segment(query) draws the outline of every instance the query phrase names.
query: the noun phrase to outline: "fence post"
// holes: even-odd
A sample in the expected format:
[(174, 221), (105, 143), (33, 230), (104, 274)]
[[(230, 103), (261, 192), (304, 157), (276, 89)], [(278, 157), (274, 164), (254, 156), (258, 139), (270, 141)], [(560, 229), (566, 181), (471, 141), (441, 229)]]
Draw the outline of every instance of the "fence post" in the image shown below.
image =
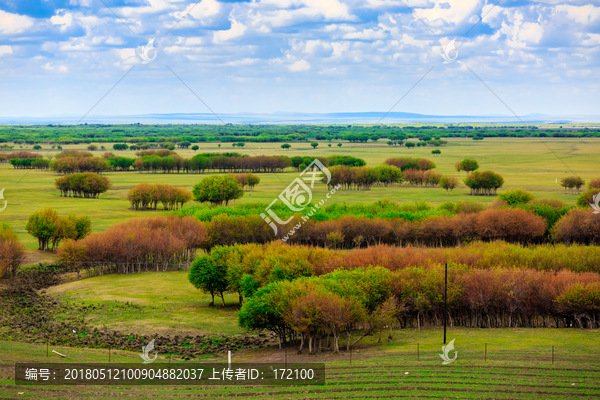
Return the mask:
[(487, 343), (485, 343), (485, 352), (484, 361), (487, 361)]
[(109, 345), (109, 354), (108, 352), (109, 358), (109, 362), (111, 362), (111, 348)]
[(417, 343), (418, 357), (418, 361), (420, 361), (420, 345), (421, 344)]

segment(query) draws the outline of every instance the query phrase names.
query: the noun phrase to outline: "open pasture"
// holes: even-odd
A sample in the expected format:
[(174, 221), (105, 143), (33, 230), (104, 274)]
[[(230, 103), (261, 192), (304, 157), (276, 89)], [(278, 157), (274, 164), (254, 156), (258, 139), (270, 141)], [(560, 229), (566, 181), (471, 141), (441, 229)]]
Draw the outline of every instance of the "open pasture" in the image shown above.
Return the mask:
[[(234, 151), (250, 155), (348, 155), (365, 159), (369, 167), (382, 164), (387, 158), (407, 156), (432, 159), (436, 164), (438, 172), (455, 175), (462, 181), (467, 174), (455, 172), (454, 163), (465, 158), (473, 158), (479, 161), (481, 171), (489, 169), (501, 174), (505, 180), (504, 189), (521, 187), (533, 192), (537, 197), (558, 198), (574, 205), (577, 194), (566, 194), (557, 182), (561, 178), (575, 174), (587, 181), (600, 176), (600, 139), (594, 138), (573, 139), (568, 138), (487, 138), (482, 141), (460, 138), (449, 138), (447, 146), (441, 147), (442, 155), (431, 155), (432, 147), (410, 148), (387, 146), (384, 138), (377, 142), (355, 144), (344, 142), (342, 147), (337, 147), (335, 141), (330, 148), (322, 141), (317, 149), (312, 149), (308, 143), (293, 143), (291, 150), (283, 150), (280, 143), (249, 143), (242, 149), (222, 144), (220, 149), (215, 143), (202, 144), (198, 152), (213, 152)], [(5, 187), (4, 197), (8, 202), (8, 208), (0, 214), (0, 220), (11, 224), (18, 232), (29, 249), (34, 250), (37, 245), (36, 240), (27, 234), (24, 228), (28, 215), (43, 207), (52, 207), (62, 215), (73, 213), (90, 215), (95, 232), (102, 231), (118, 221), (139, 215), (155, 215), (161, 211), (131, 211), (127, 196), (129, 189), (141, 182), (172, 184), (190, 189), (200, 180), (210, 174), (160, 174), (129, 172), (109, 172), (105, 174), (112, 182), (112, 188), (98, 199), (62, 198), (59, 191), (54, 187), (54, 181), (59, 175), (51, 171), (13, 169), (10, 164), (0, 164), (0, 187)], [(469, 189), (463, 184), (449, 196), (441, 188), (401, 187), (374, 187), (369, 191), (338, 191), (330, 201), (352, 203), (377, 201), (385, 198), (402, 202), (425, 201), (435, 206), (447, 201), (473, 200), (486, 203), (493, 201), (493, 197), (473, 197), (469, 195)], [(247, 191), (242, 199), (236, 202), (260, 202), (268, 204), (293, 180), (297, 172), (290, 170), (280, 174), (260, 174), (261, 182), (253, 191)], [(316, 200), (325, 193), (325, 185), (318, 185), (313, 192)], [(177, 149), (181, 157), (191, 157), (197, 152), (187, 149)], [(114, 153), (128, 157), (135, 157), (135, 152), (127, 150)], [(30, 260), (40, 260), (52, 258), (47, 254), (38, 254)], [(70, 145), (63, 148), (85, 150), (84, 145)], [(55, 154), (55, 150), (41, 149), (42, 154)], [(104, 154), (97, 150), (97, 155)]]

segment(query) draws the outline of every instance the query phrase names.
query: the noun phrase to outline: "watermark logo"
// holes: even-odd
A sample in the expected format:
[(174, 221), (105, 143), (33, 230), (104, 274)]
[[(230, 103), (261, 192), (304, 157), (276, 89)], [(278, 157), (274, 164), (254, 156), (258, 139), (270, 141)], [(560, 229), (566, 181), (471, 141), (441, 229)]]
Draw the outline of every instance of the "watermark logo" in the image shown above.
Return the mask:
[[(590, 203), (591, 207), (594, 209), (593, 213), (596, 214), (600, 214), (600, 192), (593, 196), (593, 199), (594, 203)], [(0, 197), (1, 199), (1, 195)]]
[(329, 184), (331, 180), (331, 173), (320, 160), (316, 159), (306, 167), (296, 179), (285, 189), (280, 194), (265, 210), (266, 214), (261, 212), (260, 216), (271, 226), (276, 236), (278, 232), (278, 225), (286, 225), (294, 218), (291, 217), (286, 220), (282, 220), (271, 208), (279, 199), (291, 210), (295, 212), (299, 212), (305, 209), (313, 200), (312, 189), (315, 183), (322, 181), (326, 178), (326, 184)]
[(0, 209), (0, 212), (4, 211), (6, 209), (7, 205), (7, 201), (5, 200), (4, 199), (4, 196), (3, 196), (5, 188), (4, 187), (1, 191), (0, 189), (0, 200), (3, 200), (4, 200), (4, 206)]
[[(457, 59), (458, 55), (458, 51), (456, 51), (455, 46), (455, 40), (457, 39), (454, 39), (444, 46), (443, 47), (443, 53), (440, 53), (440, 55), (444, 60), (443, 64), (447, 64), (451, 63)], [(451, 57), (450, 54), (451, 51), (454, 51), (454, 57)]]
[(144, 363), (151, 363), (153, 362), (157, 359), (158, 355), (155, 351), (154, 358), (150, 358), (149, 352), (150, 353), (153, 349), (154, 351), (154, 345), (155, 339), (152, 339), (146, 346), (142, 346), (142, 350), (143, 352), (144, 353), (139, 356), (144, 360)]
[(440, 357), (444, 360), (442, 364), (444, 365), (449, 364), (453, 362), (457, 359), (457, 351), (454, 351), (454, 358), (451, 359), (449, 356), (449, 353), (454, 350), (454, 343), (455, 339), (454, 339), (447, 344), (448, 345), (442, 346), (443, 354), (439, 354)]
[(138, 54), (142, 60), (142, 64), (147, 64), (155, 60), (157, 56), (157, 52), (153, 45), (155, 39), (153, 38), (154, 39), (150, 39), (146, 45), (142, 46), (140, 51)]

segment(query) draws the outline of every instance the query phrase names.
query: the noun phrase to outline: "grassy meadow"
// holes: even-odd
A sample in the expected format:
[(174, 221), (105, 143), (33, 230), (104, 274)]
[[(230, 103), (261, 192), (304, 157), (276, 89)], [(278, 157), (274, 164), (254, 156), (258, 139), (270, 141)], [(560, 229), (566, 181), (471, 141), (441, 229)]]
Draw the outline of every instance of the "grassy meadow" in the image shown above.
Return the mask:
[[(116, 396), (136, 399), (159, 398), (227, 398), (234, 396), (249, 399), (363, 399), (368, 398), (387, 399), (403, 397), (415, 398), (506, 399), (597, 399), (600, 395), (600, 364), (595, 356), (598, 350), (597, 331), (545, 329), (541, 335), (539, 329), (497, 329), (491, 330), (450, 328), (448, 332), (448, 340), (455, 339), (456, 361), (443, 366), (440, 357), (443, 333), (439, 328), (419, 331), (407, 329), (394, 332), (390, 341), (385, 334), (380, 344), (377, 337), (370, 337), (366, 343), (351, 354), (343, 350), (340, 355), (296, 355), (293, 348), (235, 352), (232, 363), (241, 362), (276, 364), (287, 361), (291, 363), (324, 362), (326, 366), (326, 384), (318, 386), (299, 385), (288, 387), (243, 386), (211, 387), (177, 385), (173, 386), (15, 386), (12, 380), (15, 362), (47, 362), (45, 344), (28, 344), (0, 341), (0, 398), (49, 399), (110, 399)], [(108, 350), (53, 347), (49, 351), (56, 350), (68, 356), (60, 362), (108, 363)], [(110, 363), (123, 362), (140, 363), (139, 354), (131, 352), (113, 351)], [(192, 362), (226, 362), (226, 355), (206, 355)], [(171, 367), (175, 368), (187, 362), (171, 359)], [(168, 359), (160, 355), (157, 361), (167, 367)], [(57, 362), (59, 357), (51, 356), (50, 361)], [(552, 345), (555, 350), (552, 364)], [(485, 350), (487, 343), (487, 361)]]
[[(457, 176), (462, 180), (467, 174), (455, 172), (454, 163), (465, 158), (473, 158), (479, 161), (480, 170), (490, 169), (501, 174), (505, 179), (504, 189), (521, 187), (531, 191), (538, 197), (556, 198), (575, 204), (576, 194), (566, 194), (557, 182), (563, 177), (577, 174), (587, 181), (600, 176), (600, 139), (539, 138), (487, 138), (481, 142), (463, 138), (449, 138), (447, 146), (441, 147), (442, 155), (431, 155), (432, 147), (409, 149), (405, 147), (393, 147), (385, 144), (385, 139), (375, 142), (354, 144), (345, 142), (341, 148), (334, 141), (331, 148), (323, 141), (317, 149), (312, 149), (308, 143), (293, 143), (291, 150), (282, 150), (279, 143), (247, 143), (243, 149), (222, 144), (220, 149), (216, 143), (203, 144), (197, 152), (213, 152), (234, 151), (251, 155), (349, 155), (365, 159), (368, 166), (379, 166), (386, 158), (406, 156), (430, 158), (438, 165), (436, 171)], [(9, 164), (0, 164), (0, 188), (5, 187), (4, 196), (9, 205), (0, 215), (0, 221), (10, 223), (18, 232), (30, 250), (37, 249), (37, 242), (25, 232), (24, 228), (28, 215), (43, 207), (52, 207), (64, 215), (71, 213), (90, 215), (94, 231), (101, 231), (124, 219), (145, 214), (157, 214), (161, 211), (137, 212), (129, 210), (127, 195), (129, 189), (140, 182), (165, 183), (190, 188), (206, 175), (184, 174), (142, 174), (134, 172), (111, 172), (105, 173), (112, 182), (112, 188), (98, 199), (61, 198), (58, 190), (54, 188), (54, 181), (59, 175), (50, 171), (28, 170), (16, 170)], [(406, 187), (374, 187), (369, 191), (339, 191), (329, 202), (352, 203), (377, 201), (385, 198), (402, 202), (425, 201), (435, 206), (445, 201), (474, 200), (487, 203), (494, 200), (490, 197), (470, 197), (468, 188), (462, 185), (448, 197), (443, 189)], [(279, 174), (260, 174), (261, 182), (253, 191), (248, 191), (238, 202), (257, 202), (270, 203), (291, 181), (298, 173), (291, 171)], [(320, 185), (312, 192), (317, 200), (325, 193), (325, 185)], [(182, 157), (190, 157), (197, 153), (187, 149), (177, 149)], [(46, 254), (32, 254), (32, 260), (40, 260), (53, 257)], [(123, 151), (115, 154), (135, 158), (135, 151)], [(85, 145), (71, 145), (63, 148), (85, 150)], [(41, 149), (41, 154), (56, 154), (57, 150)], [(106, 144), (107, 149), (112, 149), (112, 144)], [(102, 155), (104, 151), (96, 151), (97, 155)]]

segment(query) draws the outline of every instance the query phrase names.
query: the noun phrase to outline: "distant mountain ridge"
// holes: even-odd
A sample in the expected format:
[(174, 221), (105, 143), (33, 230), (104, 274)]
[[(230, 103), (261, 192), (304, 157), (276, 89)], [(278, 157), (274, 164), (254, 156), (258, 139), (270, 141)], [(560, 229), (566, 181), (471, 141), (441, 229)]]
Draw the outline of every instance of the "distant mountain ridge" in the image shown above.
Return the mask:
[(308, 113), (285, 112), (267, 113), (262, 114), (256, 113), (218, 114), (218, 117), (210, 113), (161, 113), (134, 115), (117, 115), (111, 116), (89, 115), (82, 119), (80, 115), (62, 115), (43, 117), (0, 117), (0, 124), (74, 124), (81, 120), (79, 123), (124, 124), (134, 123), (151, 124), (183, 123), (216, 124), (226, 123), (243, 124), (323, 124), (364, 123), (368, 124), (415, 123), (419, 122), (428, 123), (522, 123), (592, 123), (600, 121), (600, 116), (587, 116), (583, 115), (569, 116), (554, 116), (535, 113), (518, 117), (507, 115), (473, 116), (465, 115), (452, 116), (444, 115), (432, 115), (402, 112), (387, 112), (370, 111), (366, 112)]

